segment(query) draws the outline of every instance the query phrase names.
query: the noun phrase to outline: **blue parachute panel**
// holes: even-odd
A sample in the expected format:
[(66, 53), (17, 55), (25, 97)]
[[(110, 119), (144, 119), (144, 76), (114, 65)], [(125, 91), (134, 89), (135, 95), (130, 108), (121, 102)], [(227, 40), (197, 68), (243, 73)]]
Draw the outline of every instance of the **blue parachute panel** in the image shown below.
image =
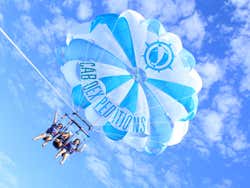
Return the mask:
[(180, 100), (181, 102), (185, 107), (189, 113), (187, 117), (180, 119), (183, 121), (187, 121), (193, 119), (196, 114), (198, 106), (198, 99), (197, 95), (192, 95), (194, 96), (185, 99), (185, 98)]
[(103, 82), (102, 83), (106, 86), (106, 93), (108, 93), (112, 91), (112, 90), (117, 88), (123, 84), (133, 78), (131, 77), (133, 76), (127, 75), (120, 75), (122, 76), (117, 76), (103, 77), (99, 79)]
[(106, 50), (100, 47), (93, 43), (90, 43), (89, 41), (81, 39), (75, 39), (73, 40), (72, 40), (67, 48), (66, 47), (65, 54), (65, 58), (67, 61), (74, 60), (83, 60), (81, 61), (87, 60), (91, 60), (95, 61), (99, 63), (108, 64), (119, 68), (126, 69), (127, 69), (127, 67), (122, 61), (112, 54)]
[(144, 85), (143, 87), (146, 95), (150, 112), (150, 134), (149, 139), (146, 146), (146, 151), (153, 154), (158, 154), (162, 152), (166, 148), (166, 144), (170, 138), (172, 131), (172, 126), (173, 126), (171, 121), (167, 114), (165, 112), (160, 103), (149, 89)]
[(134, 82), (133, 86), (132, 87), (127, 95), (120, 105), (120, 107), (122, 107), (127, 108), (130, 112), (134, 113), (136, 110), (137, 103), (138, 99), (138, 82)]
[[(139, 151), (145, 150), (149, 153), (156, 154), (163, 152), (166, 147), (180, 143), (187, 132), (188, 128), (188, 121), (193, 118), (197, 111), (198, 101), (197, 95), (203, 85), (197, 72), (193, 69), (195, 65), (195, 60), (191, 53), (184, 49), (180, 38), (176, 35), (166, 31), (160, 21), (153, 19), (146, 19), (137, 12), (131, 10), (127, 10), (120, 14), (107, 14), (96, 17), (91, 24), (89, 33), (77, 33), (66, 47), (62, 51), (62, 59), (58, 61), (62, 66), (62, 71), (66, 79), (72, 88), (72, 98), (74, 103), (84, 109), (87, 107), (91, 110), (85, 112), (85, 117), (94, 127), (97, 120), (101, 119), (100, 123), (106, 136), (113, 140), (119, 140), (123, 139)], [(89, 87), (83, 90), (80, 85)], [(95, 97), (95, 100), (90, 100), (90, 96)], [(126, 115), (122, 120), (122, 114)]]
[(113, 14), (106, 14), (108, 15), (101, 16), (96, 18), (93, 22), (91, 26), (91, 32), (99, 23), (106, 24), (110, 30), (113, 34), (115, 38), (122, 48), (125, 54), (126, 54), (130, 61), (133, 67), (137, 66), (136, 65), (135, 55), (134, 50), (132, 38), (130, 30), (129, 25), (126, 19), (122, 17), (120, 18)]
[(108, 29), (112, 30), (119, 16), (116, 14), (104, 14), (106, 15), (101, 15), (96, 17), (91, 23), (90, 32), (92, 32), (95, 28), (97, 26), (100, 24), (105, 24), (110, 28)]
[(103, 126), (103, 131), (104, 131), (106, 136), (115, 141), (120, 140), (128, 133), (126, 131), (122, 131), (115, 128), (108, 122)]
[(161, 31), (163, 30), (160, 30), (164, 27), (162, 25), (158, 20), (154, 19), (149, 19), (146, 23), (148, 24), (148, 28), (147, 26), (148, 31), (149, 31), (158, 35), (162, 34)]
[(90, 104), (86, 97), (85, 97), (83, 92), (82, 91), (82, 87), (80, 84), (76, 86), (72, 89), (72, 93), (71, 96), (75, 105), (78, 106), (79, 106), (85, 109), (85, 108), (89, 106)]
[[(146, 81), (159, 89), (176, 100), (183, 105), (188, 112), (189, 114), (195, 112), (196, 112), (198, 106), (198, 102), (196, 99), (195, 102), (193, 96), (195, 95), (195, 91), (193, 88), (183, 85), (176, 83), (170, 82), (154, 79), (149, 79)], [(190, 116), (188, 115), (189, 118), (191, 118), (194, 116)]]
[(196, 62), (194, 57), (190, 52), (185, 49), (181, 49), (183, 50), (179, 53), (179, 55), (183, 63), (183, 66), (188, 68), (190, 70), (195, 66)]

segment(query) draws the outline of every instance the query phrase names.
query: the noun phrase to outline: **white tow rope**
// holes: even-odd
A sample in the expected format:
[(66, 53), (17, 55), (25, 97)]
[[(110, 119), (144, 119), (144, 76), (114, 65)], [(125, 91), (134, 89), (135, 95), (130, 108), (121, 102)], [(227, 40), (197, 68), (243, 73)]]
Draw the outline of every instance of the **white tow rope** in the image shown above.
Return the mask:
[(73, 111), (74, 111), (74, 107), (65, 99), (58, 89), (54, 87), (50, 81), (45, 77), (33, 63), (25, 54), (17, 45), (9, 36), (0, 26), (0, 31), (3, 35), (13, 46), (26, 61), (39, 75), (51, 88), (65, 104)]

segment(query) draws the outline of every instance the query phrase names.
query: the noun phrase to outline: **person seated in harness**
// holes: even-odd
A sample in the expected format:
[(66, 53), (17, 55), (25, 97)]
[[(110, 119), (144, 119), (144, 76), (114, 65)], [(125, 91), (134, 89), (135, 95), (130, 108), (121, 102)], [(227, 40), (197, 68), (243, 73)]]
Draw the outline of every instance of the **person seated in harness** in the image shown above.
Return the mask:
[[(62, 123), (57, 123), (57, 113), (56, 111), (52, 125), (46, 130), (46, 132), (39, 135), (33, 138), (34, 142), (35, 141), (42, 139), (44, 140), (44, 144), (43, 142), (42, 147), (45, 147), (48, 143), (49, 142), (53, 140), (53, 138), (54, 138), (61, 133), (61, 131), (63, 128), (64, 127)], [(64, 118), (63, 116), (62, 118)]]
[(57, 158), (60, 156), (62, 156), (61, 162), (59, 163), (63, 165), (67, 158), (75, 152), (81, 152), (85, 149), (86, 145), (85, 143), (82, 148), (80, 148), (81, 142), (79, 138), (77, 138), (73, 141), (69, 142), (62, 148), (60, 150), (56, 155), (56, 159)]
[(59, 149), (66, 145), (66, 144), (69, 140), (71, 138), (72, 134), (71, 132), (62, 132), (60, 135), (55, 138), (53, 142), (53, 146), (57, 149)]

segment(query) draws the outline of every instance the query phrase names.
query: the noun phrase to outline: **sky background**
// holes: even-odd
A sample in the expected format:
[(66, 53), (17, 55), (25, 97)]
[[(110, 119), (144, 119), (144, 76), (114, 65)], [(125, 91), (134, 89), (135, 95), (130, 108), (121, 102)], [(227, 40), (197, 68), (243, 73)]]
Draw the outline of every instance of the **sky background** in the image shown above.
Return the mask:
[(0, 25), (13, 39), (34, 63), (64, 95), (69, 100), (70, 89), (63, 77), (56, 59), (56, 49), (65, 44), (66, 35), (71, 28), (76, 28), (100, 14), (113, 12), (118, 13), (128, 8), (138, 11), (147, 18), (157, 18), (163, 23), (168, 31), (178, 34), (181, 38), (184, 47), (193, 53), (197, 61), (197, 69), (203, 79), (203, 88), (199, 96), (200, 104), (196, 118), (191, 122), (188, 134), (180, 144), (169, 148), (162, 154), (158, 156), (152, 156), (139, 152), (120, 142), (116, 143), (109, 140), (101, 134), (93, 133), (89, 140), (87, 151), (79, 155), (74, 155), (62, 166), (54, 159), (55, 151), (51, 146), (42, 149), (39, 142), (33, 142), (32, 138), (44, 130), (50, 125), (54, 112), (57, 108), (62, 112), (69, 110), (16, 51), (0, 33), (0, 173), (0, 188), (49, 188), (114, 187), (145, 188), (149, 187), (180, 188), (250, 188), (250, 112), (249, 108), (250, 82), (250, 0), (211, 0), (207, 1), (201, 0), (91, 0), (38, 1), (24, 0), (0, 0)]

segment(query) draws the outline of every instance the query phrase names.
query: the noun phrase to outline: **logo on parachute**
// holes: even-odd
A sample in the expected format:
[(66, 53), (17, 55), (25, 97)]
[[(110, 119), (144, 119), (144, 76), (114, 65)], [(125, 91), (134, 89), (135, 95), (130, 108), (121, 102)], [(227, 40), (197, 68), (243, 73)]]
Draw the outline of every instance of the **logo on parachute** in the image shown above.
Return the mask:
[(171, 46), (171, 44), (168, 44), (164, 42), (158, 41), (157, 41), (150, 44), (146, 43), (147, 47), (144, 54), (144, 58), (147, 65), (146, 68), (150, 68), (159, 72), (168, 68), (170, 69), (174, 59), (174, 55)]

